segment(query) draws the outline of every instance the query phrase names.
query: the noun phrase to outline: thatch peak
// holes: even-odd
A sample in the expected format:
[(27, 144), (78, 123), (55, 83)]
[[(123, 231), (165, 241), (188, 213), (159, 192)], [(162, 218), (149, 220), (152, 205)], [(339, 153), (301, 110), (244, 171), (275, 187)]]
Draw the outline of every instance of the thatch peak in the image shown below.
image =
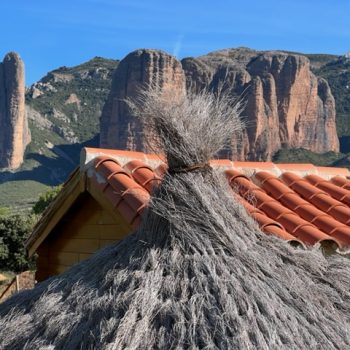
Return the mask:
[(189, 169), (199, 167), (208, 163), (213, 156), (231, 141), (235, 134), (243, 130), (243, 123), (239, 116), (239, 104), (226, 92), (221, 89), (215, 93), (204, 91), (198, 94), (189, 92), (185, 94), (170, 95), (169, 91), (164, 91), (158, 86), (150, 85), (140, 91), (138, 97), (133, 100), (126, 100), (135, 116), (141, 120), (147, 130), (149, 146), (155, 148), (156, 152), (160, 150), (165, 153), (170, 172), (176, 169)]

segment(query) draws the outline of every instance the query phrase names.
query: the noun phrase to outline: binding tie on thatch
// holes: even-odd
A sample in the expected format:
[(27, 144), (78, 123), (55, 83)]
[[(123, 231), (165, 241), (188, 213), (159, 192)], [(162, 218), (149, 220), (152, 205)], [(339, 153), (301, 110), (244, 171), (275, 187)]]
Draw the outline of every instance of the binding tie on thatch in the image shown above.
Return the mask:
[(187, 167), (181, 167), (168, 169), (168, 173), (171, 175), (180, 173), (197, 172), (203, 172), (211, 170), (211, 168), (209, 164), (207, 163), (202, 163), (200, 164), (195, 164), (191, 166)]

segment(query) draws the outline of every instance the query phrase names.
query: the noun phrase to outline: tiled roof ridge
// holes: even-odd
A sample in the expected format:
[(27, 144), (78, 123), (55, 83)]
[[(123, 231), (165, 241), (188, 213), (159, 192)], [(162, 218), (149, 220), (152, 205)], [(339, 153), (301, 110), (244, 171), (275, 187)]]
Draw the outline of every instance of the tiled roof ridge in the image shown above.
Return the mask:
[(280, 223), (274, 220), (269, 217), (262, 211), (251, 204), (245, 199), (241, 197), (239, 197), (240, 202), (252, 217), (256, 220), (260, 227), (263, 232), (277, 236), (295, 245), (303, 245), (302, 241), (301, 241), (294, 236), (288, 233)]
[(344, 188), (348, 190), (350, 190), (350, 181), (344, 178), (345, 177), (337, 176), (336, 176), (331, 179), (331, 181), (332, 183), (342, 188)]
[(145, 208), (149, 200), (150, 196), (148, 191), (134, 180), (134, 178), (115, 160), (104, 156), (100, 156), (95, 159), (95, 172), (106, 180), (104, 183), (98, 180), (97, 177), (92, 177), (93, 182), (104, 194), (109, 200), (115, 209), (119, 210), (130, 226), (138, 226), (141, 214)]
[(339, 186), (333, 183), (328, 181), (317, 175), (308, 175), (303, 178), (305, 179), (313, 185), (318, 188), (324, 191), (334, 198), (335, 199), (349, 206), (350, 204), (350, 190), (347, 189), (341, 186)]
[[(214, 159), (210, 161), (210, 165), (214, 168), (232, 168), (237, 169), (246, 174), (251, 175), (257, 171), (269, 171), (277, 175), (281, 175), (284, 171), (290, 171), (302, 175), (315, 174), (329, 179), (337, 175), (338, 177), (343, 178), (350, 177), (350, 170), (346, 168), (332, 167), (316, 166), (310, 163), (279, 163), (267, 162), (245, 161), (234, 161), (226, 159)], [(81, 167), (85, 169), (93, 164), (93, 160), (98, 156), (105, 156), (117, 160), (120, 165), (123, 166), (127, 163), (133, 160), (138, 160), (142, 161), (147, 165), (153, 168), (160, 166), (165, 160), (164, 156), (160, 154), (150, 154), (142, 152), (121, 150), (85, 147), (82, 151), (81, 158)], [(350, 186), (350, 180), (348, 185)]]

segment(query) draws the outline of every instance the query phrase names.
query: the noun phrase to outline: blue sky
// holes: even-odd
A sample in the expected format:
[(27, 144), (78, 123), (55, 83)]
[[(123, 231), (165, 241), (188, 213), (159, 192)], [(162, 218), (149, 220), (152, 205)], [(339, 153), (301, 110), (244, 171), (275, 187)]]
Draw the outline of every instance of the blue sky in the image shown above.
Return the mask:
[(138, 48), (155, 48), (162, 49), (181, 58), (188, 56), (196, 56), (223, 48), (243, 46), (264, 50), (279, 49), (311, 53), (331, 53), (340, 55), (350, 51), (350, 1), (346, 0), (249, 0), (193, 0), (176, 0), (172, 1), (149, 0), (1, 0), (0, 5), (1, 20), (0, 25), (1, 38), (0, 45), (0, 59), (9, 51), (17, 51), (24, 60), (26, 67), (26, 81), (28, 85), (44, 76), (48, 71), (63, 65), (68, 66), (76, 65), (96, 56), (118, 59), (122, 58), (129, 52)]

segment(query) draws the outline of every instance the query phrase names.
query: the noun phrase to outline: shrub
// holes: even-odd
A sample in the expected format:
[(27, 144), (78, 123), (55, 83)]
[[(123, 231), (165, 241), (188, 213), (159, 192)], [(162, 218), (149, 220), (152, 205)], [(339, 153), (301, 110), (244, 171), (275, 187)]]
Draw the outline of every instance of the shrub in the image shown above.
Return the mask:
[(28, 259), (24, 244), (31, 232), (34, 225), (34, 217), (30, 216), (26, 217), (21, 215), (12, 215), (8, 216), (0, 216), (0, 270), (8, 270), (16, 272), (20, 272), (25, 270), (34, 268), (34, 259)]
[(46, 192), (40, 195), (40, 196), (38, 200), (34, 205), (32, 209), (33, 214), (40, 215), (56, 197), (57, 195), (60, 191), (62, 187), (62, 185), (60, 185), (58, 186), (53, 187)]

